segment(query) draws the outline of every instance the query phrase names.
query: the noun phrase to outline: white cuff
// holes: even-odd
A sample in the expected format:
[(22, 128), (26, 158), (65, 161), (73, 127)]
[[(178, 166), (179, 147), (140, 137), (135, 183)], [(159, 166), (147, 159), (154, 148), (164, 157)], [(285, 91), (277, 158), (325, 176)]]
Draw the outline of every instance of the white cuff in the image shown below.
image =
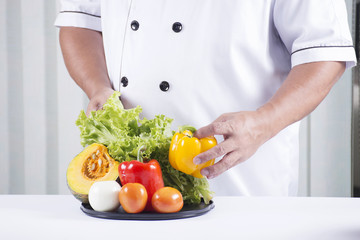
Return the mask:
[(357, 61), (355, 53), (353, 46), (316, 46), (312, 47), (304, 48), (293, 52), (291, 56), (292, 67), (302, 64), (306, 63), (324, 61), (341, 61), (346, 62), (346, 68), (350, 68), (356, 65)]
[(97, 31), (102, 31), (101, 24), (101, 17), (99, 16), (94, 15), (82, 12), (70, 11), (63, 11), (65, 12), (60, 12), (57, 17), (55, 22), (55, 26), (60, 27), (77, 27), (91, 29)]

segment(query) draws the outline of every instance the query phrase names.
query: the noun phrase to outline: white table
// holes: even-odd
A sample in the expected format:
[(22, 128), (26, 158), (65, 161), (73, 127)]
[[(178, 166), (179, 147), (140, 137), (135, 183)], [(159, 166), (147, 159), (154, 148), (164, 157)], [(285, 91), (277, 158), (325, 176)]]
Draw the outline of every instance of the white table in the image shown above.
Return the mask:
[(207, 239), (267, 239), (299, 239), (303, 240), (312, 239), (320, 240), (335, 239), (343, 240), (352, 239), (360, 239), (360, 199), (348, 198), (303, 198), (247, 197), (218, 197), (214, 198), (215, 208), (205, 215), (198, 217), (178, 220), (158, 221), (139, 221), (109, 220), (90, 217), (84, 214), (80, 209), (80, 203), (70, 195), (0, 195), (0, 240), (17, 239), (97, 239), (106, 240), (139, 239), (145, 240), (152, 239)]

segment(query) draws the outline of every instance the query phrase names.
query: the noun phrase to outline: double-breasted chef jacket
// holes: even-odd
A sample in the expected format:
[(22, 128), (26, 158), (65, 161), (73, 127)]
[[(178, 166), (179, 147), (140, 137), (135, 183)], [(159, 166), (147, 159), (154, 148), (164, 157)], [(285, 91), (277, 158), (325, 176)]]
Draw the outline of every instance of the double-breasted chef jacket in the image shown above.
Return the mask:
[[(176, 129), (179, 125), (189, 124), (198, 128), (209, 124), (223, 113), (255, 110), (267, 102), (282, 84), (292, 67), (301, 64), (320, 61), (345, 61), (348, 68), (357, 64), (347, 19), (346, 7), (343, 0), (173, 0), (62, 0), (61, 9), (56, 21), (55, 26), (71, 26), (91, 29), (102, 32), (108, 74), (115, 90), (120, 91), (123, 104), (128, 108), (140, 105), (143, 109), (143, 116), (150, 118), (157, 114), (163, 114), (174, 119), (172, 126)], [(297, 194), (298, 170), (299, 122), (291, 125), (267, 142), (249, 159), (209, 182), (216, 195), (273, 196), (292, 196)]]

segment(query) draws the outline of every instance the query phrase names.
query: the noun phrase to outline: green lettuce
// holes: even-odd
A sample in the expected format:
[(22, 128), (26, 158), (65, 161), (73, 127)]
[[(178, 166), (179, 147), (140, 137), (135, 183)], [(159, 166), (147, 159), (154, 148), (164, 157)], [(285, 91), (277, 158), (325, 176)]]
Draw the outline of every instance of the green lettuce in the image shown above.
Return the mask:
[(140, 106), (130, 109), (125, 109), (119, 99), (120, 93), (116, 91), (103, 106), (103, 110), (93, 111), (88, 117), (82, 109), (75, 124), (80, 128), (80, 135), (81, 143), (84, 147), (93, 143), (100, 143), (107, 146), (110, 155), (117, 161), (122, 162), (137, 159), (137, 155), (140, 148), (144, 145), (144, 149), (141, 153), (144, 159), (157, 159), (161, 167), (165, 186), (173, 187), (177, 189), (182, 193), (185, 204), (200, 204), (202, 197), (207, 204), (212, 197), (212, 193), (209, 189), (209, 185), (206, 178), (199, 179), (181, 172), (173, 168), (168, 161), (168, 153), (172, 137), (174, 133), (171, 129), (171, 124), (173, 120), (162, 115), (158, 115), (153, 119), (140, 118), (140, 114), (143, 110)]

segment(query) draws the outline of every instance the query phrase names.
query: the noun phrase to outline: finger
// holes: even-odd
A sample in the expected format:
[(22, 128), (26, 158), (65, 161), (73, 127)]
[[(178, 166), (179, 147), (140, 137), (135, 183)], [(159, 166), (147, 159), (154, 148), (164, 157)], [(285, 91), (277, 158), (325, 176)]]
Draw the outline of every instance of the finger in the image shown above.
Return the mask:
[(91, 112), (92, 111), (93, 111), (91, 107), (88, 105), (86, 112), (86, 115), (88, 118)]
[(87, 108), (86, 115), (89, 116), (92, 111), (96, 111), (100, 109), (101, 107), (99, 103), (94, 103), (90, 102)]
[(208, 167), (201, 170), (201, 174), (209, 179), (215, 178), (229, 169), (233, 167), (242, 161), (241, 155), (238, 151), (234, 151), (227, 154), (219, 161), (213, 165)]
[(194, 164), (201, 164), (206, 162), (212, 159), (214, 159), (218, 157), (220, 157), (234, 150), (235, 148), (234, 144), (229, 140), (225, 141), (224, 141), (208, 150), (196, 156), (193, 160)]
[(226, 135), (231, 133), (234, 131), (231, 122), (227, 121), (223, 122), (214, 122), (204, 127), (198, 129), (194, 134), (194, 136), (198, 138), (202, 138), (217, 135)]

